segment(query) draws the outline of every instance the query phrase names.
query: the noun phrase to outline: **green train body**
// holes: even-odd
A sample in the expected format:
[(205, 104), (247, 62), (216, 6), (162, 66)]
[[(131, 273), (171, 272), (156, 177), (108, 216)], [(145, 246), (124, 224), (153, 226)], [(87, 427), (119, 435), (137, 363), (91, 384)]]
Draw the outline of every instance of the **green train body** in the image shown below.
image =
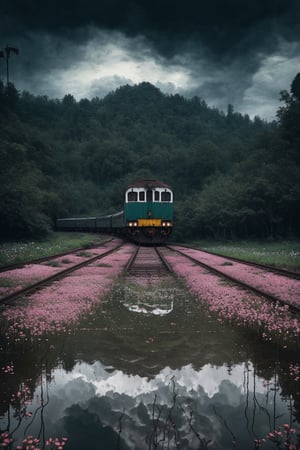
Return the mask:
[(131, 184), (127, 189), (125, 193), (125, 217), (127, 230), (127, 234), (135, 241), (139, 243), (159, 244), (165, 242), (172, 232), (173, 220), (173, 193), (169, 185), (157, 180), (140, 180)]
[(72, 231), (84, 231), (109, 233), (128, 237), (137, 243), (142, 244), (151, 244), (156, 245), (164, 243), (172, 233), (173, 221), (173, 193), (171, 188), (166, 184), (158, 180), (138, 180), (128, 186), (125, 192), (124, 205), (124, 210), (117, 213), (99, 217), (73, 218), (67, 218), (57, 219), (56, 226), (57, 230)]

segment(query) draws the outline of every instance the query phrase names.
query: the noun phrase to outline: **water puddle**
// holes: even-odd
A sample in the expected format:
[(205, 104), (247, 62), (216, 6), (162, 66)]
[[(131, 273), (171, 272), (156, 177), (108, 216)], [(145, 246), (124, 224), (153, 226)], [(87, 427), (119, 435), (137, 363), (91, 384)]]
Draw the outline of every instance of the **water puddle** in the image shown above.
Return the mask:
[(113, 450), (118, 449), (205, 449), (222, 450), (240, 448), (285, 449), (289, 445), (299, 445), (300, 417), (299, 347), (263, 341), (255, 331), (224, 323), (211, 315), (179, 285), (169, 281), (150, 286), (143, 286), (121, 281), (102, 305), (87, 317), (69, 334), (50, 336), (44, 339), (8, 344), (6, 335), (2, 334), (0, 379), (1, 383), (0, 408), (2, 433), (9, 432), (15, 441), (10, 448), (16, 448), (29, 435), (40, 440), (36, 448), (95, 449)]

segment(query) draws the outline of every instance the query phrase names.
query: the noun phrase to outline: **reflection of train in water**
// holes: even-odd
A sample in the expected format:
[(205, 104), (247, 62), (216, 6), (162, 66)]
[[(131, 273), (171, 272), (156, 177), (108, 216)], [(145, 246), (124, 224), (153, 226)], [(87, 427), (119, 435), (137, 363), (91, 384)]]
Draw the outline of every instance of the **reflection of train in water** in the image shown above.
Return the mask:
[(147, 315), (163, 316), (166, 315), (170, 314), (173, 310), (174, 305), (173, 300), (169, 306), (163, 305), (154, 305), (143, 303), (138, 303), (133, 305), (131, 304), (126, 303), (122, 304), (131, 312), (140, 313)]
[(57, 219), (56, 226), (57, 230), (74, 231), (81, 231), (102, 232), (128, 236), (136, 242), (143, 244), (160, 244), (166, 241), (171, 234), (173, 223), (173, 193), (170, 186), (158, 180), (138, 180), (128, 186), (125, 192), (124, 206), (124, 210), (115, 214), (100, 217), (76, 218), (67, 218)]

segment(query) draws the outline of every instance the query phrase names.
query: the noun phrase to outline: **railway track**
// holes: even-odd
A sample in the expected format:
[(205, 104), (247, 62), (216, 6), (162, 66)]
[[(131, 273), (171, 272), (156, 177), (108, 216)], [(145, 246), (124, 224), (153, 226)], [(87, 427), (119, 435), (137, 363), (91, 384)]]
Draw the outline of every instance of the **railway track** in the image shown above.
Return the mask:
[[(249, 264), (243, 261), (234, 259), (187, 247), (168, 245), (166, 248), (189, 259), (194, 263), (220, 276), (274, 302), (289, 306), (290, 310), (299, 314), (300, 312), (300, 285), (299, 280), (284, 271), (279, 272), (275, 269), (253, 263)], [(289, 277), (288, 288), (286, 282)]]
[(219, 253), (211, 252), (207, 250), (204, 250), (200, 248), (189, 246), (183, 246), (179, 245), (176, 247), (181, 247), (185, 249), (190, 249), (198, 251), (200, 251), (209, 255), (213, 255), (218, 257), (225, 258), (228, 260), (244, 264), (276, 273), (291, 278), (300, 280), (300, 272), (288, 271), (290, 270), (280, 268), (278, 267), (257, 263), (239, 258), (234, 257), (225, 255)]
[[(111, 240), (105, 242), (105, 244), (110, 243), (108, 250), (104, 245), (103, 252), (94, 256), (90, 257), (79, 263), (73, 265), (65, 269), (60, 270), (56, 273), (50, 276), (49, 276), (18, 290), (7, 295), (2, 296), (0, 299), (0, 303), (5, 303), (12, 300), (16, 299), (22, 296), (25, 296), (46, 286), (53, 282), (63, 278), (69, 275), (69, 274), (105, 257), (119, 249), (124, 245), (123, 241), (119, 241), (114, 244)], [(43, 257), (42, 262), (56, 259), (53, 256), (45, 259)], [(61, 254), (59, 256), (71, 255), (75, 251), (67, 253)]]
[[(135, 282), (149, 283), (174, 274), (173, 270), (167, 261), (164, 254), (166, 250), (179, 254), (192, 261), (196, 264), (215, 274), (224, 278), (274, 302), (289, 306), (292, 311), (300, 313), (300, 283), (298, 279), (290, 280), (288, 292), (283, 289), (278, 289), (278, 285), (283, 284), (283, 280), (287, 279), (286, 271), (279, 273), (271, 268), (251, 263), (251, 265), (236, 259), (224, 257), (188, 247), (169, 245), (162, 249), (155, 247), (137, 247), (129, 261), (125, 269), (126, 277)], [(24, 296), (68, 275), (73, 272), (96, 261), (101, 259), (120, 248), (123, 244), (123, 241), (115, 243), (111, 240), (104, 242), (100, 253), (62, 270), (16, 291), (3, 296), (0, 301), (2, 303)], [(263, 287), (261, 280), (267, 279), (271, 273), (273, 282), (275, 275), (277, 285), (275, 286), (270, 282), (265, 282)], [(42, 263), (55, 259), (55, 257), (42, 258)], [(72, 253), (68, 252), (58, 256), (64, 256)], [(105, 247), (107, 244), (109, 248)]]
[(173, 273), (171, 268), (157, 247), (138, 247), (129, 262), (125, 270), (126, 275), (133, 278), (146, 278), (150, 279), (163, 277)]
[(0, 273), (6, 272), (12, 270), (26, 266), (26, 265), (37, 264), (50, 261), (60, 257), (66, 256), (71, 254), (75, 254), (81, 251), (85, 251), (90, 250), (95, 247), (98, 247), (106, 244), (112, 240), (111, 238), (104, 241), (103, 241), (97, 245), (93, 246), (87, 248), (87, 246), (83, 247), (79, 247), (72, 250), (67, 251), (58, 253), (43, 257), (29, 260), (27, 260), (12, 264), (3, 266), (0, 267)]

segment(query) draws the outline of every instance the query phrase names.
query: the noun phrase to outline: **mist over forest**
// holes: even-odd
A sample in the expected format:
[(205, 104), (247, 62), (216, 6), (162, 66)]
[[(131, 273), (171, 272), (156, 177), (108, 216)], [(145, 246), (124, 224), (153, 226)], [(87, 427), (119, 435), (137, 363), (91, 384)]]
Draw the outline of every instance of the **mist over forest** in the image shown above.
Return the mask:
[(158, 88), (147, 82), (132, 86), (124, 85), (102, 98), (76, 100), (69, 93), (60, 100), (18, 91), (13, 84), (0, 84), (0, 230), (2, 239), (27, 239), (43, 237), (52, 231), (56, 217), (87, 216), (101, 215), (120, 211), (123, 207), (123, 192), (127, 185), (138, 178), (152, 178), (164, 180), (173, 187), (175, 200), (174, 238), (178, 239), (203, 238), (225, 239), (292, 238), (300, 235), (300, 72), (283, 91), (277, 95), (281, 97), (281, 106), (277, 112), (277, 121), (269, 122), (235, 112), (233, 106), (229, 105), (226, 113), (208, 106), (204, 99), (195, 97), (189, 99), (177, 94), (163, 94)]

